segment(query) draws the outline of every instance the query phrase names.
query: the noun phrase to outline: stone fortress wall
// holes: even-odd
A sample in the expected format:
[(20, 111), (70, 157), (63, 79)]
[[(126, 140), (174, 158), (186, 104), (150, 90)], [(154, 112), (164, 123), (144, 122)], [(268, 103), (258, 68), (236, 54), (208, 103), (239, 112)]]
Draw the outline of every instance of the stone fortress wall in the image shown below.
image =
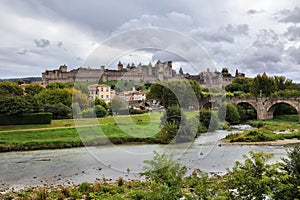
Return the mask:
[(185, 74), (181, 68), (178, 74), (172, 67), (172, 61), (162, 62), (158, 60), (153, 66), (150, 62), (148, 65), (144, 65), (140, 64), (136, 66), (134, 64), (124, 67), (120, 61), (118, 64), (118, 68), (115, 70), (111, 69), (107, 69), (103, 66), (97, 69), (87, 68), (81, 67), (68, 71), (66, 65), (59, 66), (59, 69), (51, 70), (46, 70), (42, 75), (43, 84), (46, 84), (54, 82), (99, 82), (99, 81), (103, 82), (119, 80), (132, 81), (136, 82), (151, 83), (159, 81), (169, 80), (176, 79), (181, 79), (196, 80), (203, 87), (223, 87), (229, 84), (237, 77), (244, 77), (244, 74), (240, 73), (236, 70), (235, 76), (223, 76), (223, 74), (228, 74), (228, 70), (225, 68), (220, 72), (216, 71), (210, 72), (208, 68), (206, 72), (202, 72), (196, 75)]

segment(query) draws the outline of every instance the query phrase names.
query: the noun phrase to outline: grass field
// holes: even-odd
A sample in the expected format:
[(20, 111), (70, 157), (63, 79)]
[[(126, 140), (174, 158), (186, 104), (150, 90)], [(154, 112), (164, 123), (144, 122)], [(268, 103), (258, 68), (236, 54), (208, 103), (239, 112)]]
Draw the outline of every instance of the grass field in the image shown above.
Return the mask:
[[(25, 150), (46, 149), (61, 148), (78, 147), (86, 145), (101, 145), (111, 143), (119, 144), (124, 143), (138, 142), (141, 143), (160, 143), (157, 133), (160, 131), (160, 119), (164, 112), (155, 111), (139, 115), (133, 115), (110, 117), (103, 118), (81, 119), (53, 120), (51, 124), (37, 125), (0, 126), (0, 152), (6, 151)], [(198, 112), (187, 112), (186, 114), (188, 118), (195, 117)]]

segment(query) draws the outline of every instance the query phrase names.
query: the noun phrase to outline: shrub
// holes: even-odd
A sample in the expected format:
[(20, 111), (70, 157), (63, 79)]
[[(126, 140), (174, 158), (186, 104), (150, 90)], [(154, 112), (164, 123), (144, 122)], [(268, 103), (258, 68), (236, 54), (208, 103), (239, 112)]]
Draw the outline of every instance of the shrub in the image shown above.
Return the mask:
[(211, 130), (215, 130), (219, 128), (219, 122), (216, 112), (214, 112), (210, 110), (205, 109), (201, 109), (199, 112), (199, 120), (202, 124), (204, 126), (208, 129)]
[(82, 112), (82, 117), (85, 118), (95, 118), (96, 117), (95, 112), (93, 108), (89, 108), (91, 109), (87, 109), (83, 111)]
[(240, 116), (238, 112), (238, 110), (236, 106), (230, 103), (222, 103), (218, 111), (218, 116), (221, 121), (225, 120), (226, 121), (233, 125), (238, 124), (240, 121)]
[(107, 114), (108, 114), (106, 109), (102, 106), (100, 105), (96, 105), (95, 108), (96, 115), (99, 119), (100, 118), (107, 116)]
[(44, 111), (47, 112), (51, 112), (53, 115), (53, 119), (68, 119), (72, 118), (72, 110), (71, 108), (67, 106), (62, 103), (59, 103), (55, 104), (46, 104), (44, 108)]
[(34, 124), (50, 124), (52, 119), (52, 113), (34, 113), (30, 114), (22, 116), (5, 116), (1, 115), (0, 118), (0, 125), (15, 125)]

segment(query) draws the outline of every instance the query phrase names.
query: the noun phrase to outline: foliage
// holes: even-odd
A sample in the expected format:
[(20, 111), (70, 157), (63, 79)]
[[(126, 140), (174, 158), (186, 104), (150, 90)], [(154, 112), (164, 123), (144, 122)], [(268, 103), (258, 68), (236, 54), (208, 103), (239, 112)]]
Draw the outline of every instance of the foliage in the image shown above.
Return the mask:
[(120, 98), (118, 97), (114, 97), (111, 101), (111, 108), (112, 112), (118, 113), (123, 109), (127, 108), (126, 102)]
[(30, 84), (26, 86), (25, 87), (25, 93), (28, 95), (34, 96), (34, 95), (38, 94), (45, 89), (45, 88), (38, 84)]
[(82, 117), (85, 118), (95, 118), (96, 117), (95, 112), (96, 111), (92, 108), (88, 108), (90, 109), (86, 109), (82, 111)]
[(67, 106), (62, 103), (58, 103), (54, 104), (46, 104), (44, 107), (44, 111), (47, 112), (51, 112), (53, 115), (53, 119), (67, 119), (72, 118), (72, 110), (71, 108)]
[(59, 82), (53, 82), (55, 83), (50, 83), (46, 85), (46, 89), (52, 90), (57, 89), (63, 89), (68, 87), (69, 86), (65, 83)]
[(98, 105), (100, 105), (106, 109), (108, 109), (108, 106), (104, 100), (100, 98), (96, 97), (94, 102), (95, 106)]
[(77, 81), (74, 85), (74, 89), (75, 89), (86, 95), (88, 95), (89, 94), (89, 90), (87, 86), (85, 84), (78, 82)]
[(282, 90), (276, 91), (271, 94), (271, 97), (300, 97), (300, 92), (299, 90), (295, 90), (294, 88), (294, 90), (286, 89), (287, 90)]
[(0, 82), (0, 96), (9, 95), (19, 96), (23, 95), (23, 89), (18, 84), (13, 82), (3, 81), (4, 82)]
[(221, 121), (225, 120), (226, 121), (233, 125), (238, 124), (240, 121), (240, 116), (238, 112), (238, 110), (236, 106), (230, 103), (222, 103), (219, 108), (218, 112), (218, 116)]
[(167, 107), (175, 105), (179, 105), (183, 108), (187, 108), (190, 106), (197, 108), (199, 107), (198, 103), (198, 99), (202, 97), (203, 97), (202, 89), (201, 89), (199, 84), (195, 81), (194, 81), (193, 81), (171, 80), (173, 81), (164, 81), (157, 83), (152, 84), (152, 85), (148, 94), (147, 95), (147, 99), (154, 99), (160, 102), (163, 106)]
[(67, 106), (71, 106), (72, 101), (71, 96), (71, 94), (65, 89), (46, 89), (39, 93), (40, 94), (35, 95), (35, 97), (39, 103), (44, 104), (56, 104), (61, 103)]
[(267, 161), (271, 159), (273, 155), (271, 154), (265, 154), (262, 152), (255, 153), (251, 151), (250, 153), (250, 157), (244, 155), (245, 162), (243, 163), (236, 161), (235, 165), (232, 170), (228, 170), (227, 181), (227, 186), (229, 190), (229, 195), (230, 199), (252, 199), (263, 200), (270, 196), (275, 188), (278, 187), (280, 175), (280, 173), (278, 170), (280, 163), (272, 164), (268, 164)]
[(31, 113), (33, 114), (29, 114), (20, 116), (15, 115), (11, 116), (1, 116), (0, 114), (0, 125), (15, 125), (34, 124), (50, 124), (52, 119), (52, 113)]
[(282, 183), (288, 187), (286, 187), (282, 188), (277, 194), (276, 192), (276, 199), (296, 199), (300, 197), (300, 192), (299, 188), (300, 184), (300, 145), (297, 145), (292, 149), (287, 152), (288, 156), (288, 158), (283, 159), (284, 163), (283, 168), (289, 175), (289, 176), (286, 180), (282, 180)]
[(218, 117), (216, 113), (216, 112), (209, 110), (205, 109), (201, 109), (199, 112), (199, 120), (202, 124), (204, 126), (210, 131), (211, 131), (215, 130), (219, 128), (219, 122)]
[(253, 79), (253, 83), (250, 89), (250, 92), (256, 97), (257, 97), (264, 96), (262, 97), (271, 96), (269, 95), (277, 90), (277, 86), (275, 80), (271, 77), (269, 77), (264, 74), (265, 75), (258, 75)]
[(168, 199), (176, 199), (182, 196), (181, 187), (182, 189), (183, 184), (182, 180), (186, 172), (186, 167), (181, 166), (179, 163), (174, 161), (172, 156), (169, 156), (166, 154), (159, 155), (156, 151), (155, 153), (154, 151), (153, 160), (147, 160), (143, 162), (146, 164), (143, 168), (143, 172), (141, 173), (140, 174), (155, 183), (164, 186)]
[(100, 105), (96, 105), (95, 108), (95, 112), (97, 117), (101, 118), (107, 116), (107, 114), (108, 114), (106, 109)]
[(27, 101), (24, 97), (20, 96), (10, 96), (12, 95), (7, 96), (3, 95), (5, 96), (0, 96), (0, 115), (16, 116), (25, 115), (31, 113), (32, 109), (31, 103)]
[(237, 106), (238, 112), (240, 116), (240, 121), (243, 122), (249, 120), (257, 119), (257, 113), (255, 109), (249, 104), (245, 103), (241, 103), (243, 104), (238, 104)]
[(164, 143), (168, 143), (173, 140), (173, 142), (185, 142), (192, 141), (195, 137), (197, 134), (198, 122), (197, 120), (193, 121), (193, 119), (191, 119), (187, 120), (185, 115), (182, 111), (179, 106), (171, 106), (166, 109), (166, 111), (164, 114), (161, 118), (161, 125), (163, 125), (163, 127), (160, 132), (162, 142)]
[(73, 89), (73, 92), (71, 93), (73, 101), (74, 102), (78, 103), (80, 107), (81, 110), (85, 109), (89, 107), (89, 103), (88, 96), (80, 91), (81, 90)]

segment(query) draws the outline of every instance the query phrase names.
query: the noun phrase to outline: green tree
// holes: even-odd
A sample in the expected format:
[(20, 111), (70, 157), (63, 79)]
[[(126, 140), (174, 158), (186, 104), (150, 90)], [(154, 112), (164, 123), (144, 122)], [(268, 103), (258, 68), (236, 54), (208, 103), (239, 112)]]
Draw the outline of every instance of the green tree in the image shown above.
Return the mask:
[(65, 105), (70, 107), (72, 102), (72, 100), (71, 95), (69, 91), (65, 89), (46, 89), (39, 93), (40, 94), (35, 95), (35, 97), (39, 103), (44, 104), (56, 104), (61, 103)]
[(222, 104), (221, 104), (218, 111), (218, 115), (219, 119), (223, 121), (224, 120), (233, 125), (235, 125), (239, 123), (240, 121), (240, 116), (238, 110), (236, 106), (230, 103), (224, 103)]
[(28, 95), (34, 96), (34, 95), (38, 94), (45, 89), (45, 88), (38, 84), (30, 84), (26, 86), (25, 87), (25, 93)]
[(216, 112), (207, 109), (203, 109), (203, 107), (199, 112), (199, 120), (202, 124), (204, 126), (209, 130), (211, 131), (215, 130), (219, 128), (219, 122), (218, 117), (216, 113)]
[(253, 83), (250, 89), (251, 93), (256, 97), (261, 97), (259, 96), (267, 97), (271, 95), (271, 94), (277, 90), (277, 86), (275, 81), (274, 78), (270, 77), (264, 74), (265, 75), (258, 75), (254, 78)]
[(111, 108), (112, 112), (118, 113), (122, 110), (123, 110), (127, 108), (126, 102), (120, 98), (118, 97), (114, 97), (111, 101)]
[(243, 164), (237, 160), (232, 170), (228, 170), (228, 175), (226, 175), (228, 191), (230, 199), (264, 200), (268, 197), (272, 196), (274, 188), (278, 188), (279, 181), (281, 176), (278, 170), (280, 163), (270, 164), (266, 163), (272, 158), (273, 154), (265, 154), (262, 152), (255, 153), (251, 151), (250, 153), (250, 157), (244, 155), (245, 160)]
[(81, 92), (81, 91), (74, 88), (72, 94), (72, 98), (73, 102), (77, 102), (79, 105), (81, 109), (82, 110), (83, 110), (89, 107), (89, 100), (87, 95)]
[(104, 100), (100, 98), (96, 97), (94, 102), (95, 106), (98, 105), (100, 105), (106, 109), (108, 109), (108, 106)]
[(44, 107), (44, 111), (47, 112), (51, 112), (53, 115), (53, 119), (68, 119), (72, 118), (72, 110), (71, 108), (67, 106), (62, 103), (58, 103), (54, 104), (46, 104)]
[(68, 85), (66, 83), (58, 82), (53, 82), (55, 83), (50, 83), (46, 85), (46, 89), (51, 89), (49, 90), (57, 89), (61, 89), (68, 88)]
[(175, 105), (179, 105), (184, 108), (188, 108), (189, 106), (193, 106), (197, 108), (199, 107), (198, 100), (199, 98), (203, 97), (203, 94), (201, 89), (199, 85), (196, 81), (176, 80), (173, 80), (169, 81), (164, 81), (157, 83), (153, 84), (150, 89), (150, 91), (147, 95), (147, 99), (154, 99), (160, 102), (163, 106), (167, 107)]
[[(156, 186), (159, 185), (164, 187), (164, 199), (178, 199), (178, 198), (182, 197), (182, 191), (181, 189), (183, 185), (183, 181), (182, 180), (186, 172), (186, 167), (181, 166), (179, 163), (174, 161), (172, 156), (169, 156), (166, 154), (159, 155), (156, 151), (155, 153), (154, 151), (153, 160), (148, 160), (144, 161), (145, 165), (143, 168), (143, 172), (141, 173), (140, 174), (155, 183)], [(152, 191), (155, 191), (154, 187)]]
[(161, 123), (163, 127), (160, 132), (161, 137), (161, 141), (164, 143), (175, 142), (179, 143), (180, 142), (187, 142), (193, 140), (197, 134), (198, 128), (198, 123), (199, 121), (191, 119), (187, 120), (186, 116), (185, 115), (182, 111), (179, 106), (171, 106), (166, 109), (166, 111), (164, 114), (161, 118)]
[(297, 145), (292, 149), (287, 152), (288, 158), (283, 159), (284, 163), (283, 168), (288, 174), (289, 176), (286, 178), (281, 180), (281, 181), (285, 187), (281, 187), (277, 192), (275, 196), (275, 199), (281, 200), (298, 199), (300, 198), (300, 192), (299, 188), (300, 184), (300, 145)]
[(17, 83), (13, 82), (3, 81), (5, 82), (0, 82), (0, 96), (7, 95), (12, 95), (19, 96), (23, 95), (24, 92), (21, 86), (20, 87)]
[(89, 90), (87, 86), (82, 83), (78, 82), (77, 81), (74, 85), (74, 88), (77, 90), (81, 91), (83, 94), (88, 95), (89, 95)]
[(20, 115), (24, 115), (28, 114), (32, 112), (32, 107), (31, 105), (24, 97), (20, 96), (14, 96), (8, 95), (10, 96), (0, 96), (0, 115), (8, 115), (13, 116)]
[(103, 118), (104, 117), (108, 115), (106, 114), (108, 114), (106, 109), (102, 106), (100, 105), (96, 105), (95, 108), (95, 112), (97, 117), (99, 118)]

